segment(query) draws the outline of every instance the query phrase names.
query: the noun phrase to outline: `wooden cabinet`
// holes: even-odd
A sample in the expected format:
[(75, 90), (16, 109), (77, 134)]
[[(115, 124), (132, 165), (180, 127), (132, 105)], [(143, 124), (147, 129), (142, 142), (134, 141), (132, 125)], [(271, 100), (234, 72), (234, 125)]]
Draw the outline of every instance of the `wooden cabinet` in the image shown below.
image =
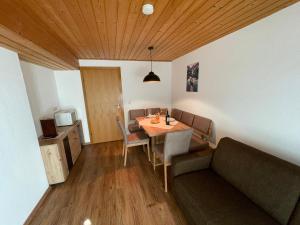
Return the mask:
[(73, 129), (70, 132), (68, 136), (69, 143), (71, 151), (72, 159), (73, 163), (75, 163), (81, 151), (81, 143), (80, 138), (79, 129)]
[(42, 156), (44, 163), (45, 169), (46, 171), (49, 184), (52, 184), (64, 182), (67, 178), (69, 173), (69, 171), (66, 160), (65, 153), (63, 152), (64, 148), (58, 144), (54, 144), (50, 145), (40, 146)]
[(73, 126), (59, 127), (58, 130), (58, 136), (55, 138), (47, 139), (39, 138), (40, 148), (46, 172), (49, 184), (54, 184), (64, 182), (67, 178), (71, 169), (75, 163), (81, 151), (81, 122), (77, 121)]

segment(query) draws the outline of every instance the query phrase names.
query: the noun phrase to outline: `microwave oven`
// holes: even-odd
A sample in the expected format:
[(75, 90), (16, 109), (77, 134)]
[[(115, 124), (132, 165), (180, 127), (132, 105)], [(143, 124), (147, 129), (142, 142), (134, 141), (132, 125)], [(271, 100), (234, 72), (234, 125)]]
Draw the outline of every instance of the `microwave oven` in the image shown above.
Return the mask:
[(54, 115), (56, 126), (68, 126), (72, 125), (76, 122), (77, 118), (76, 117), (76, 113), (75, 109), (70, 109), (68, 110), (60, 110), (56, 112), (55, 113)]

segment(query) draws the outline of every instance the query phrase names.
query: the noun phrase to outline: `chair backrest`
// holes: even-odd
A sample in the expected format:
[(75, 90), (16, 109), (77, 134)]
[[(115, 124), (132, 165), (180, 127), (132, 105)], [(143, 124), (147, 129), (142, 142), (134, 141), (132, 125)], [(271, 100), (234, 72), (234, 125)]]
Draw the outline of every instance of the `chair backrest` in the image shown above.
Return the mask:
[(118, 125), (118, 126), (120, 129), (121, 130), (124, 142), (124, 143), (128, 143), (127, 136), (123, 121), (121, 120), (117, 117), (116, 116), (116, 121)]
[(188, 112), (183, 111), (180, 121), (189, 126), (192, 126), (194, 118), (194, 114), (192, 114)]
[(176, 119), (178, 121), (180, 121), (182, 115), (182, 111), (175, 108), (173, 110), (172, 108), (171, 117), (172, 117)]
[(145, 115), (145, 109), (132, 109), (130, 110), (129, 111), (129, 116), (130, 120), (134, 120), (138, 117), (144, 117)]
[(189, 129), (187, 130), (174, 132), (168, 133), (166, 134), (164, 146), (164, 160), (165, 162), (170, 163), (171, 159), (171, 157), (177, 155), (181, 154), (186, 153), (189, 151), (189, 147), (192, 135), (193, 129)]
[(194, 132), (196, 135), (197, 136), (203, 136), (208, 139), (209, 139), (211, 135), (212, 121), (212, 120), (196, 115), (195, 115), (192, 126), (193, 129), (194, 127)]
[(149, 114), (153, 115), (157, 113), (160, 113), (160, 108), (147, 108), (146, 111), (146, 115), (150, 115)]

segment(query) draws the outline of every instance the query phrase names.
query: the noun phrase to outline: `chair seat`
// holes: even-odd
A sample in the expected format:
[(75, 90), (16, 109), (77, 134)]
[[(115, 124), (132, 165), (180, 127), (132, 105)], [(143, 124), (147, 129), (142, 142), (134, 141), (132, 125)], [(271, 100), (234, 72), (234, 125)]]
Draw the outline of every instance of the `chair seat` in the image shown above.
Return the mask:
[(228, 225), (280, 225), (275, 220), (260, 208), (257, 206), (242, 193), (240, 192), (211, 170), (208, 169), (178, 176), (174, 180), (174, 185), (173, 192), (175, 197), (185, 214), (190, 224)]
[(199, 138), (195, 138), (193, 136), (190, 143), (189, 152), (193, 152), (205, 150), (209, 148), (209, 144), (208, 142), (203, 140)]
[(139, 124), (134, 123), (133, 124), (129, 124), (128, 127), (129, 132), (132, 133), (139, 132), (143, 131), (143, 128), (138, 125)]
[(128, 144), (130, 145), (132, 144), (136, 145), (137, 144), (147, 144), (149, 142), (149, 138), (148, 137), (145, 133), (146, 132), (137, 132), (127, 135)]

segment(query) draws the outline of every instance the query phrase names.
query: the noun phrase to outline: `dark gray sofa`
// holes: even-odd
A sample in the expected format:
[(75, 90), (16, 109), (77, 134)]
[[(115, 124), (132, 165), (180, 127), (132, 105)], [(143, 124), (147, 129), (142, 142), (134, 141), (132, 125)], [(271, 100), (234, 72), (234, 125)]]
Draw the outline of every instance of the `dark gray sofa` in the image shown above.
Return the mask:
[(254, 148), (229, 138), (222, 138), (214, 151), (209, 151), (187, 154), (173, 157), (171, 170), (172, 176), (172, 192), (180, 207), (191, 225), (290, 225), (300, 225), (300, 167), (297, 166), (260, 151)]

